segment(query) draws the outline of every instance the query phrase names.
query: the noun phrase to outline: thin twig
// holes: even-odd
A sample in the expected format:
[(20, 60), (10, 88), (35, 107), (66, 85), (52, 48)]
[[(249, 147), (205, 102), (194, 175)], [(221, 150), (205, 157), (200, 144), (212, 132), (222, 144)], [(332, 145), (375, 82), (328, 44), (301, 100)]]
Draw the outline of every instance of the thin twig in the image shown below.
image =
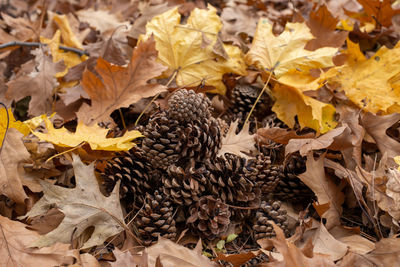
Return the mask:
[(6, 113), (7, 120), (6, 127), (3, 139), (1, 144), (0, 151), (0, 156), (3, 148), (3, 147), (6, 137), (8, 131), (9, 125), (10, 120), (8, 112), (7, 107), (4, 103), (0, 102), (0, 106), (1, 104), (4, 108)]
[[(0, 49), (2, 49), (16, 46), (35, 47), (47, 46), (48, 45), (43, 43), (37, 42), (27, 42), (14, 41), (6, 43), (0, 45)], [(60, 45), (59, 48), (60, 49), (78, 54), (80, 56), (86, 55), (89, 56), (89, 53), (86, 51), (71, 47)]]

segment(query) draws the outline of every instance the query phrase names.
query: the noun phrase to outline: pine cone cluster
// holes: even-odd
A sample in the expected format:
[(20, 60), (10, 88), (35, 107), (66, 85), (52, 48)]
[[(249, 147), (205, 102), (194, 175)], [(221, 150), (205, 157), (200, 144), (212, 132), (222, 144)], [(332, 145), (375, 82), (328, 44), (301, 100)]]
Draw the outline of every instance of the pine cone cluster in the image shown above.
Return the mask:
[[(176, 223), (185, 223), (192, 231), (209, 240), (219, 237), (225, 232), (231, 222), (250, 222), (254, 228), (255, 239), (272, 235), (271, 228), (267, 221), (272, 220), (285, 229), (286, 216), (284, 210), (280, 208), (279, 202), (274, 201), (270, 198), (278, 189), (287, 192), (285, 183), (292, 184), (287, 178), (296, 175), (302, 162), (295, 159), (285, 167), (274, 163), (269, 155), (262, 153), (248, 160), (233, 154), (218, 155), (225, 126), (211, 115), (211, 101), (204, 95), (183, 89), (175, 92), (168, 100), (168, 108), (151, 114), (146, 124), (141, 126), (140, 130), (144, 136), (140, 143), (131, 151), (119, 156), (108, 162), (103, 177), (106, 191), (111, 192), (117, 181), (121, 181), (121, 198), (128, 213), (134, 214), (133, 227), (145, 246), (157, 241), (158, 236), (174, 239), (176, 235)], [(238, 94), (244, 102), (240, 102), (237, 107), (243, 111), (245, 106), (251, 104), (244, 99), (244, 95), (252, 96), (252, 100), (259, 95), (254, 88), (242, 88)], [(190, 216), (180, 216), (176, 214), (190, 214)]]

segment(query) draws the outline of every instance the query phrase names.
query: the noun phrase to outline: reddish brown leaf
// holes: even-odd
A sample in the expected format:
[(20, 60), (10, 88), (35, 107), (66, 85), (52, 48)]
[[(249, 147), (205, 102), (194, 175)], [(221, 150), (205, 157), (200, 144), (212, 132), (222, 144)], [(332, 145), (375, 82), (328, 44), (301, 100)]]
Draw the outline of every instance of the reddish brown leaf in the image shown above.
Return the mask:
[(245, 263), (251, 259), (257, 256), (257, 253), (250, 251), (246, 253), (232, 254), (218, 254), (218, 256), (213, 260), (216, 261), (222, 260), (232, 263), (234, 267), (238, 267)]
[(95, 70), (100, 75), (101, 79), (93, 73), (89, 71), (85, 71), (83, 76), (82, 83), (84, 89), (90, 97), (92, 101), (91, 106), (84, 104), (77, 114), (80, 121), (84, 121), (87, 125), (93, 122), (110, 121), (109, 115), (116, 109), (123, 107), (127, 107), (145, 97), (149, 97), (166, 90), (165, 86), (158, 84), (149, 84), (147, 81), (158, 76), (167, 68), (156, 62), (157, 53), (153, 39), (150, 39), (145, 42), (140, 43), (138, 47), (133, 52), (131, 60), (127, 67), (113, 65), (101, 58), (98, 59)]
[(305, 48), (312, 51), (323, 47), (339, 47), (343, 45), (347, 37), (348, 32), (342, 32), (336, 31), (336, 26), (339, 21), (337, 18), (333, 17), (325, 5), (321, 5), (316, 11), (311, 11), (309, 19), (307, 22), (312, 34), (317, 38), (311, 40), (306, 44)]
[(275, 142), (283, 144), (287, 144), (291, 139), (309, 139), (315, 137), (314, 133), (308, 133), (304, 135), (299, 135), (293, 130), (285, 129), (277, 127), (273, 127), (269, 128), (261, 128), (257, 130), (257, 136), (258, 140), (262, 143), (269, 144), (268, 140), (271, 140)]
[(386, 27), (390, 26), (392, 23), (391, 19), (395, 15), (400, 14), (400, 10), (394, 10), (392, 7), (392, 1), (390, 0), (358, 0), (358, 1), (363, 7), (365, 12), (375, 20), (377, 24)]

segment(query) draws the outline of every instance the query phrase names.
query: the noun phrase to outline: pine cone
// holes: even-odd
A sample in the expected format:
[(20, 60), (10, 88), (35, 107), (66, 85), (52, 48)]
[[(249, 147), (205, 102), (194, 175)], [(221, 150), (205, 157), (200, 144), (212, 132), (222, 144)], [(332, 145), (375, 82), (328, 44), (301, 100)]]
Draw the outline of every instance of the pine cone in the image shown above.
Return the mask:
[(205, 119), (209, 119), (211, 116), (210, 110), (211, 106), (211, 102), (205, 95), (201, 93), (198, 94), (191, 90), (182, 89), (177, 91), (172, 95), (168, 101), (168, 109), (170, 118), (171, 118), (180, 122), (191, 122), (196, 120), (201, 121)]
[(218, 199), (216, 200), (210, 196), (202, 196), (199, 201), (190, 208), (190, 216), (187, 220), (187, 224), (189, 224), (193, 231), (198, 233), (201, 236), (210, 240), (220, 236), (222, 234), (227, 230), (230, 222), (230, 218), (231, 214), (227, 205), (223, 203)]
[(144, 201), (144, 207), (139, 211), (135, 220), (134, 221), (134, 226), (137, 228), (138, 236), (145, 246), (148, 246), (154, 243), (158, 240), (158, 236), (174, 240), (176, 236), (175, 220), (173, 216), (174, 211), (170, 201), (165, 195), (161, 194), (156, 190), (153, 195), (146, 193), (146, 197)]
[[(241, 113), (246, 118), (248, 114), (252, 108), (258, 97), (261, 92), (259, 88), (248, 85), (236, 85), (232, 93), (232, 101), (234, 105), (231, 109), (233, 114), (237, 114)], [(265, 93), (260, 97), (260, 98), (253, 112), (252, 116), (259, 118), (263, 118), (269, 113), (273, 103), (270, 97)]]
[(143, 203), (143, 197), (146, 191), (157, 186), (158, 180), (159, 182), (160, 173), (155, 170), (153, 170), (144, 157), (142, 151), (132, 150), (121, 155), (113, 159), (107, 163), (103, 177), (103, 185), (107, 193), (111, 193), (117, 181), (120, 180), (120, 198), (128, 205), (127, 209), (133, 209), (133, 204), (138, 202), (139, 204)]
[(222, 201), (228, 203), (236, 205), (242, 205), (246, 206), (253, 205), (258, 201), (261, 191), (257, 185), (255, 179), (247, 179), (246, 175), (251, 169), (248, 165), (246, 159), (237, 156), (233, 154), (226, 153), (224, 157), (218, 157), (216, 160), (207, 162), (207, 167), (210, 171), (208, 191), (213, 195), (222, 199)]
[(197, 120), (183, 124), (176, 120), (171, 119), (167, 111), (162, 111), (153, 115), (143, 132), (145, 137), (142, 143), (142, 148), (150, 163), (153, 167), (166, 170), (170, 166), (174, 164), (183, 166), (190, 161), (201, 161), (206, 158), (214, 157), (218, 151), (221, 145), (221, 134), (217, 120), (211, 117), (201, 122)]
[(301, 181), (297, 176), (297, 175), (305, 172), (306, 170), (305, 161), (306, 163), (306, 158), (302, 157), (298, 154), (293, 154), (286, 164), (283, 171), (284, 176), (279, 182), (275, 190), (274, 194), (277, 199), (284, 200), (288, 200), (292, 202), (300, 202), (309, 200), (313, 199), (315, 195), (312, 190)]
[(194, 202), (198, 201), (206, 189), (207, 179), (209, 175), (209, 171), (203, 166), (199, 168), (190, 167), (185, 170), (183, 168), (173, 165), (168, 168), (167, 173), (169, 175), (164, 175), (162, 179), (163, 186), (163, 191), (166, 196), (170, 196), (171, 200), (175, 203), (179, 205), (184, 205), (188, 206)]
[(249, 165), (251, 166), (251, 170), (246, 173), (246, 178), (252, 181), (256, 181), (257, 186), (261, 189), (262, 194), (269, 194), (273, 192), (281, 179), (284, 178), (283, 166), (277, 165), (272, 165), (270, 157), (262, 154), (258, 154), (254, 160), (249, 161)]
[(287, 210), (281, 209), (279, 201), (275, 201), (271, 203), (262, 200), (260, 207), (257, 211), (255, 216), (256, 220), (253, 227), (254, 231), (254, 236), (255, 240), (263, 238), (270, 238), (276, 235), (275, 234), (272, 225), (267, 221), (270, 220), (274, 221), (279, 227), (281, 227), (287, 237), (289, 234), (287, 216)]

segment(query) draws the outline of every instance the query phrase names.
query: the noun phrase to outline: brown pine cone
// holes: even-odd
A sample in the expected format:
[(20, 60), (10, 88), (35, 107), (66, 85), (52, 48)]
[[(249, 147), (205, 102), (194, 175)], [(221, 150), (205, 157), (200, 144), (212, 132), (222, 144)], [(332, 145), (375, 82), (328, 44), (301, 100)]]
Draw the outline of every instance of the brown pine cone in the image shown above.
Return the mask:
[(256, 220), (253, 227), (254, 231), (254, 236), (255, 240), (266, 238), (270, 238), (276, 235), (272, 226), (267, 220), (272, 220), (280, 227), (281, 227), (287, 237), (289, 234), (288, 224), (287, 217), (287, 211), (281, 208), (280, 205), (281, 205), (279, 201), (271, 201), (271, 203), (266, 201), (262, 201), (260, 207), (257, 211), (255, 216)]
[(218, 237), (225, 232), (228, 228), (230, 221), (231, 211), (230, 213), (229, 207), (218, 199), (217, 200), (210, 196), (202, 196), (199, 201), (194, 204), (190, 208), (190, 216), (187, 220), (187, 222), (193, 231), (198, 234), (202, 237), (207, 239), (212, 240)]
[(168, 101), (168, 110), (170, 118), (171, 118), (180, 122), (191, 122), (196, 120), (201, 121), (211, 118), (211, 102), (204, 94), (200, 93), (196, 93), (192, 90), (180, 89), (173, 94)]
[(202, 196), (206, 189), (207, 181), (209, 175), (209, 171), (204, 166), (198, 167), (200, 168), (189, 167), (184, 170), (182, 167), (178, 167), (175, 165), (171, 165), (167, 171), (167, 175), (162, 176), (163, 191), (166, 196), (170, 196), (171, 200), (175, 203), (179, 205), (183, 205), (187, 206), (194, 202), (199, 201), (200, 197)]
[(176, 231), (174, 215), (174, 210), (172, 206), (171, 201), (164, 195), (160, 193), (156, 190), (153, 195), (146, 193), (146, 199), (145, 197), (143, 209), (140, 209), (134, 221), (134, 225), (138, 233), (138, 236), (145, 246), (148, 246), (158, 241), (158, 236), (174, 240), (176, 236)]
[(247, 206), (253, 206), (259, 201), (259, 197), (261, 194), (261, 190), (257, 185), (255, 179), (252, 180), (245, 176), (249, 171), (249, 167), (246, 159), (237, 156), (233, 154), (226, 153), (224, 157), (219, 157), (212, 161), (207, 161), (207, 167), (210, 171), (208, 190), (211, 194), (217, 198), (221, 198), (223, 202), (240, 206), (242, 205)]

